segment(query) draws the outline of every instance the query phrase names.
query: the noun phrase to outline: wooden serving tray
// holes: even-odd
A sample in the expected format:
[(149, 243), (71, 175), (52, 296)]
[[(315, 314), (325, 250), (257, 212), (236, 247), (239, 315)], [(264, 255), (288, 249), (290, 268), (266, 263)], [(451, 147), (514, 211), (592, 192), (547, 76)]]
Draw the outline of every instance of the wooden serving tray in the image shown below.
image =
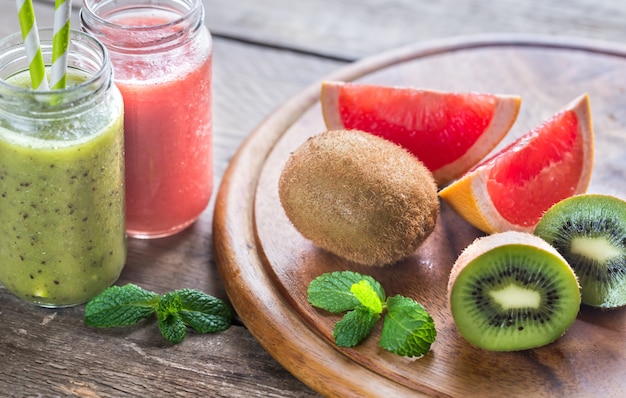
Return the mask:
[[(326, 396), (370, 396), (393, 397), (426, 395), (442, 397), (493, 396), (617, 397), (626, 395), (626, 309), (604, 311), (583, 307), (576, 322), (559, 341), (538, 349), (509, 353), (489, 352), (472, 347), (458, 335), (447, 307), (446, 288), (449, 272), (459, 252), (481, 234), (443, 203), (435, 231), (413, 256), (393, 266), (375, 269), (353, 265), (314, 247), (292, 227), (281, 208), (277, 193), (277, 181), (283, 165), (291, 152), (311, 136), (325, 131), (319, 100), (320, 82), (314, 83), (269, 116), (244, 142), (227, 170), (218, 193), (214, 219), (214, 243), (220, 272), (232, 304), (251, 333), (276, 360), (311, 388)], [(326, 79), (421, 87), (450, 91), (471, 91), (521, 95), (522, 107), (514, 128), (496, 150), (545, 120), (574, 98), (586, 91), (590, 96), (595, 132), (596, 161), (590, 191), (626, 196), (626, 47), (615, 44), (550, 37), (506, 35), (448, 39), (433, 43), (406, 47), (352, 64)], [(331, 328), (340, 317), (315, 309), (307, 303), (306, 290), (310, 281), (318, 275), (337, 270), (352, 270), (371, 275), (383, 285), (388, 296), (399, 294), (412, 297), (423, 304), (434, 318), (438, 335), (430, 353), (419, 359), (402, 358), (379, 348), (380, 324), (362, 344), (349, 350), (334, 346)]]

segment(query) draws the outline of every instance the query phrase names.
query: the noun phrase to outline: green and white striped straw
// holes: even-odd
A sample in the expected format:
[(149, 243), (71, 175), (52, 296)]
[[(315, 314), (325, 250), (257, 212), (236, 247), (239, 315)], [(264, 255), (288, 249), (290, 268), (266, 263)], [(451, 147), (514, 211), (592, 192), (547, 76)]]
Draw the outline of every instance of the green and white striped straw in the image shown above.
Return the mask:
[(45, 66), (42, 55), (32, 0), (16, 0), (19, 21), (21, 29), (22, 37), (24, 41), (29, 67), (32, 87), (36, 90), (49, 90), (48, 83), (46, 76)]
[(55, 7), (53, 31), (52, 65), (50, 86), (54, 89), (63, 89), (66, 85), (67, 63), (67, 54), (69, 42), (70, 30), (70, 20), (71, 0), (55, 0)]

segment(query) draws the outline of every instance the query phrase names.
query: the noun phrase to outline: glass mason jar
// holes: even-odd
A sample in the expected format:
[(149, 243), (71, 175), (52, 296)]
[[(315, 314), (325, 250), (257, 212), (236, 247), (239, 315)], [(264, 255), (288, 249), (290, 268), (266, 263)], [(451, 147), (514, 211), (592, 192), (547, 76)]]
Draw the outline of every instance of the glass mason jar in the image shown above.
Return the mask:
[[(71, 31), (68, 53), (67, 85), (65, 89), (35, 92), (31, 87), (29, 66), (20, 32), (0, 40), (0, 281), (9, 291), (26, 300), (45, 307), (62, 307), (84, 303), (114, 283), (118, 278), (126, 260), (124, 203), (123, 100), (119, 91), (112, 83), (112, 70), (106, 49), (97, 40), (81, 32)], [(39, 32), (44, 60), (49, 66), (52, 52), (52, 29), (43, 29)]]
[(193, 223), (208, 205), (213, 190), (212, 142), (212, 39), (204, 23), (204, 10), (201, 0), (84, 0), (80, 15), (82, 29), (98, 38), (109, 50), (115, 73), (115, 81), (123, 96), (125, 104), (126, 202), (127, 235), (138, 238), (155, 238), (175, 234)]

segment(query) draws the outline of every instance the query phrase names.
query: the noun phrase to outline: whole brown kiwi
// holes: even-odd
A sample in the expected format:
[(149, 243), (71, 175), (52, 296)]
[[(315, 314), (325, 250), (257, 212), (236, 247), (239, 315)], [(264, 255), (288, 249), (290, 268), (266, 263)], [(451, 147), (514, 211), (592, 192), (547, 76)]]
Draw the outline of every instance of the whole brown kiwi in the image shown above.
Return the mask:
[(282, 171), (279, 181), (279, 198), (288, 218), (298, 231), (317, 246), (345, 259), (359, 264), (380, 266), (393, 263), (414, 253), (434, 229), (439, 212), (437, 187), (431, 172), (413, 155), (394, 143), (368, 133), (356, 130), (333, 130), (311, 137), (291, 154)]

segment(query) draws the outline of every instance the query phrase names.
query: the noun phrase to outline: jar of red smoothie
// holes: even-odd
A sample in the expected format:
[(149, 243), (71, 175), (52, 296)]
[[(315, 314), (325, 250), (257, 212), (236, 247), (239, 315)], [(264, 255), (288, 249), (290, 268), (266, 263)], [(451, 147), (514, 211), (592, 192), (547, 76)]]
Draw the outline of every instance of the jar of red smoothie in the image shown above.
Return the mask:
[(125, 112), (126, 206), (126, 228), (129, 236), (139, 238), (156, 238), (175, 234), (193, 223), (208, 205), (213, 187), (212, 146), (212, 39), (204, 23), (204, 10), (201, 0), (84, 0), (80, 15), (82, 29), (98, 38), (108, 48), (114, 69), (115, 83), (123, 94)]

